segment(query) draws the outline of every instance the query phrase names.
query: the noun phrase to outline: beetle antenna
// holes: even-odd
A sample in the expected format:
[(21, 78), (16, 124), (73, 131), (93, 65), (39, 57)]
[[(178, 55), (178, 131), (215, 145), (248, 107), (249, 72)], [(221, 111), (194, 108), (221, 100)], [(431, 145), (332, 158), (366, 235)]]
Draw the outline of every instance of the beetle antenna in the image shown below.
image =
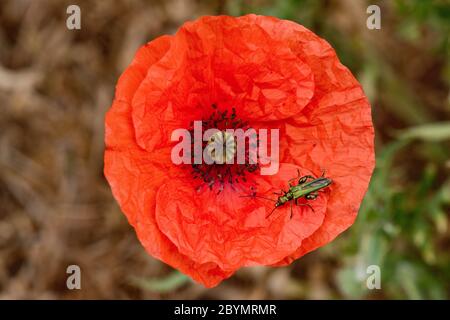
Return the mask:
[(292, 219), (293, 215), (293, 207), (292, 202), (291, 200), (290, 207), (290, 219)]
[(274, 207), (274, 208), (266, 217), (266, 219), (270, 217), (272, 214), (278, 207)]

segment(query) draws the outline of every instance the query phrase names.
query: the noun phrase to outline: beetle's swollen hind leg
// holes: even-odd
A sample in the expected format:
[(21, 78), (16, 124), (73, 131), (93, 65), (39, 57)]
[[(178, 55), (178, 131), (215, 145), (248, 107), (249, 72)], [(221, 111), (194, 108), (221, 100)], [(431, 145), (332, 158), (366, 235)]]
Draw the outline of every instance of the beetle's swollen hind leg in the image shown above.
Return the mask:
[(299, 178), (300, 177), (300, 173), (299, 169), (297, 169), (297, 173), (298, 173), (297, 177), (293, 178), (292, 178), (289, 180), (288, 181), (289, 188), (293, 186), (292, 185), (291, 182)]
[(306, 175), (306, 176), (301, 177), (298, 182), (299, 185), (306, 183), (308, 179), (314, 180), (316, 178), (310, 175)]
[(310, 200), (315, 200), (318, 196), (318, 192), (312, 192), (308, 194), (305, 197), (305, 199)]

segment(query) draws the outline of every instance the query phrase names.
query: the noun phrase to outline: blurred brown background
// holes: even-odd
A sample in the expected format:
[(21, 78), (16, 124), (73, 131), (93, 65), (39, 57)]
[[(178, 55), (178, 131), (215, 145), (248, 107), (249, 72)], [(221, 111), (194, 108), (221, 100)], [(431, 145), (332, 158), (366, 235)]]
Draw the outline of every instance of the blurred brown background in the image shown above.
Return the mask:
[[(375, 298), (446, 299), (450, 298), (450, 233), (449, 228), (450, 172), (449, 41), (450, 10), (447, 1), (373, 1), (243, 0), (229, 1), (171, 0), (67, 1), (45, 0), (0, 0), (0, 299), (146, 298), (293, 299)], [(225, 14), (240, 15), (252, 12), (290, 19), (301, 23), (329, 41), (336, 49), (340, 58), (361, 81), (372, 104), (377, 136), (377, 169), (355, 225), (332, 243), (283, 268), (246, 268), (216, 288), (208, 290), (194, 283), (146, 254), (118, 207), (103, 176), (103, 117), (112, 102), (115, 83), (139, 46), (160, 35), (174, 33), (183, 22), (204, 15)], [(366, 286), (366, 267), (373, 264), (379, 265), (382, 273), (382, 290), (368, 290)], [(82, 290), (66, 289), (66, 267), (74, 263), (81, 267)], [(75, 3), (81, 7), (81, 30), (67, 30), (66, 25), (66, 7)], [(370, 3), (381, 6), (382, 30), (368, 30), (366, 8)]]

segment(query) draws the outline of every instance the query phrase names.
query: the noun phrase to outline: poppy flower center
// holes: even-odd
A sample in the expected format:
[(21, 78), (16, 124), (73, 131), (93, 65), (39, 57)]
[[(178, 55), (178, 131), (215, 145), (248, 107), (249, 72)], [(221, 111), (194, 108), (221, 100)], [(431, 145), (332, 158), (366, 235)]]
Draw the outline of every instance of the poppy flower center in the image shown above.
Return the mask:
[(213, 163), (222, 164), (230, 161), (235, 158), (236, 150), (236, 142), (233, 134), (225, 131), (218, 131), (209, 138), (207, 144), (206, 149), (208, 156), (215, 162)]
[[(253, 173), (259, 169), (259, 164), (250, 161), (250, 147), (256, 148), (249, 139), (244, 140), (245, 147), (242, 155), (244, 160), (243, 164), (238, 161), (237, 152), (238, 147), (235, 135), (228, 130), (246, 130), (250, 128), (247, 122), (237, 118), (236, 109), (222, 111), (213, 103), (211, 113), (208, 117), (201, 120), (203, 133), (211, 129), (217, 130), (205, 141), (202, 141), (202, 153), (212, 159), (210, 163), (203, 162), (199, 164), (193, 161), (191, 162), (193, 178), (201, 181), (197, 189), (199, 191), (205, 186), (211, 189), (218, 187), (218, 194), (224, 189), (225, 185), (243, 184), (247, 184), (247, 174)], [(195, 154), (194, 142), (192, 143), (193, 156)], [(193, 127), (191, 123), (190, 133), (193, 134)], [(258, 143), (256, 136), (255, 143)]]

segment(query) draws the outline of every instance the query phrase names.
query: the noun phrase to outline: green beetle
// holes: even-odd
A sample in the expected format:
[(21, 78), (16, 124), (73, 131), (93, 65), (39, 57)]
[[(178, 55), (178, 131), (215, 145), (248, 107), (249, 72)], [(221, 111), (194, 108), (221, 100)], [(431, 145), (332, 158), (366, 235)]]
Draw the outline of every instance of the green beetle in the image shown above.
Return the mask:
[[(333, 181), (329, 178), (324, 177), (324, 173), (321, 177), (317, 178), (310, 175), (300, 177), (300, 173), (298, 170), (298, 177), (289, 180), (288, 182), (289, 188), (287, 192), (283, 190), (280, 192), (275, 194), (279, 196), (277, 200), (272, 199), (260, 196), (254, 195), (248, 197), (256, 197), (268, 200), (275, 202), (275, 207), (269, 214), (266, 218), (268, 218), (277, 208), (283, 206), (289, 201), (291, 205), (291, 213), (290, 218), (292, 218), (292, 205), (293, 201), (296, 205), (302, 205), (310, 207), (314, 212), (314, 209), (308, 204), (298, 203), (298, 199), (303, 198), (307, 200), (313, 200), (317, 198), (319, 194), (318, 192), (323, 189), (329, 186)], [(297, 185), (292, 185), (291, 182), (299, 178)]]

